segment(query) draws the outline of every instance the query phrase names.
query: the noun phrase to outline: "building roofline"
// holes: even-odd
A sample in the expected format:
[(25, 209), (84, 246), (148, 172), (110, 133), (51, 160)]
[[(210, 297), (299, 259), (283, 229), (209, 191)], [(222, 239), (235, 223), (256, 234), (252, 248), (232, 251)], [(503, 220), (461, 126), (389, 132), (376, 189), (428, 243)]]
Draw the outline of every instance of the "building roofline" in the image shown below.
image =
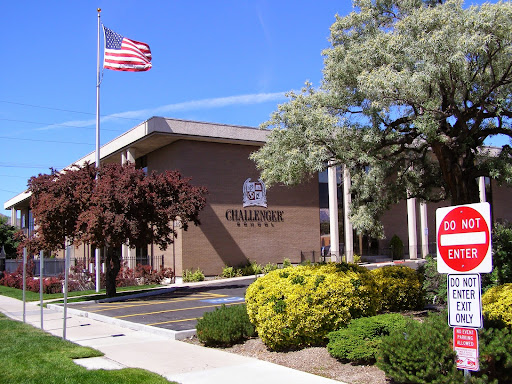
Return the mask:
[[(185, 140), (202, 141), (244, 145), (263, 146), (267, 140), (270, 131), (252, 127), (177, 119), (158, 117), (153, 117), (141, 123), (101, 146), (100, 151), (100, 163), (116, 162), (121, 156), (122, 151), (131, 148), (135, 148), (137, 157), (153, 151), (179, 140)], [(4, 203), (4, 209), (8, 210), (30, 199), (31, 194), (26, 190)], [(73, 164), (82, 165), (86, 162), (95, 163), (95, 152), (94, 150), (63, 169), (69, 168)]]

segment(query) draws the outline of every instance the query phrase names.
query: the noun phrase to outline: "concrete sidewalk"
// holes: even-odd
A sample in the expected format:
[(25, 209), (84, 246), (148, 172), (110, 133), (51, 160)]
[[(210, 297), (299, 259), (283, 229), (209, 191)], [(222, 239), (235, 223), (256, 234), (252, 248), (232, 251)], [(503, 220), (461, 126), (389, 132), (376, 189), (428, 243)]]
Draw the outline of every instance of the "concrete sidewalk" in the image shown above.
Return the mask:
[[(168, 379), (182, 384), (241, 383), (247, 384), (258, 383), (276, 383), (293, 382), (297, 384), (324, 384), (340, 382), (251, 358), (186, 343), (175, 340), (172, 334), (159, 331), (154, 332), (147, 326), (142, 329), (132, 329), (119, 324), (108, 324), (97, 316), (93, 318), (79, 316), (69, 311), (67, 317), (66, 335), (68, 340), (84, 346), (92, 347), (104, 353), (104, 357), (78, 360), (76, 362), (90, 369), (117, 369), (127, 367), (142, 368), (160, 374)], [(62, 338), (63, 330), (63, 312), (55, 309), (43, 309), (43, 330)], [(14, 320), (23, 321), (23, 305), (21, 301), (0, 295), (0, 311)], [(37, 303), (27, 303), (25, 314), (27, 323), (40, 329), (40, 308)]]

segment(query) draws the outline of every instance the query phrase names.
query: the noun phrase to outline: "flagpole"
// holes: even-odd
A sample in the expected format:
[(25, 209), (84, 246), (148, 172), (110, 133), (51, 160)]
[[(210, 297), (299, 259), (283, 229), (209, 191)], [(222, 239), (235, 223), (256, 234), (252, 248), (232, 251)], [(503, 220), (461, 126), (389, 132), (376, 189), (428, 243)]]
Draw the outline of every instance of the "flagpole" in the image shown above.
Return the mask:
[[(97, 73), (96, 96), (96, 140), (95, 159), (95, 163), (97, 170), (99, 170), (100, 164), (100, 85), (101, 81), (100, 74), (100, 24), (101, 26), (100, 18), (101, 10), (99, 7), (97, 10), (98, 14), (97, 39)], [(99, 292), (100, 288), (100, 260), (99, 249), (95, 248), (95, 253), (96, 275), (96, 292)]]

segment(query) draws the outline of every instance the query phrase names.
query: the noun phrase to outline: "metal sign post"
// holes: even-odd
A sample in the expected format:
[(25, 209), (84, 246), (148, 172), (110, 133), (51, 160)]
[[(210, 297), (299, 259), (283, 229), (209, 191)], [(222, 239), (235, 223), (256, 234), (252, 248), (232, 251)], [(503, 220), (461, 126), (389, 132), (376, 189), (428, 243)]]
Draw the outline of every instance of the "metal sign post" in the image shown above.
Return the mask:
[(44, 280), (44, 258), (43, 251), (40, 251), (40, 277), (39, 275), (40, 281), (40, 327), (42, 331), (44, 329), (43, 320), (43, 300)]
[(70, 257), (69, 244), (67, 244), (65, 250), (65, 273), (64, 294), (64, 302), (63, 323), (63, 339), (66, 339), (67, 315), (67, 299), (68, 291), (69, 271)]
[(22, 259), (23, 269), (22, 276), (23, 280), (22, 284), (23, 292), (22, 290), (23, 304), (23, 321), (25, 324), (26, 320), (26, 272), (27, 256), (27, 252), (26, 248), (23, 248), (23, 261)]

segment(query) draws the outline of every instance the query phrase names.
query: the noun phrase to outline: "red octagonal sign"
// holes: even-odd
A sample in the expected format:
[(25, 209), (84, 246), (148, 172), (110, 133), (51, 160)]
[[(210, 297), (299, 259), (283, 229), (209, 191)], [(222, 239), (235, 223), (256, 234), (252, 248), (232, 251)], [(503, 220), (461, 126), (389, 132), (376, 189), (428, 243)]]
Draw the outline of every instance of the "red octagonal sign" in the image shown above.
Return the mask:
[(440, 208), (436, 211), (437, 237), (437, 265), (439, 273), (487, 273), (492, 271), (491, 248), (490, 213), (490, 206), (487, 202), (460, 206)]

